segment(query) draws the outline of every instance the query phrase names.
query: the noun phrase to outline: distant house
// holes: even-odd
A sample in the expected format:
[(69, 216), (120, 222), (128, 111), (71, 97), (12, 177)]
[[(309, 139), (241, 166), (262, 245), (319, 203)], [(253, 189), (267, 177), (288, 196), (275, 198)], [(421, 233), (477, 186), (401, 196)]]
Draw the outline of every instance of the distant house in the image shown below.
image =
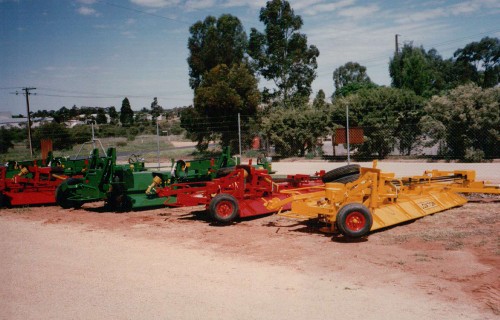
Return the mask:
[(83, 125), (87, 123), (83, 120), (76, 119), (72, 119), (65, 122), (64, 123), (68, 128), (72, 128), (76, 126), (77, 125)]
[(44, 117), (42, 118), (32, 118), (32, 128), (35, 128), (48, 123), (52, 123), (54, 120), (54, 118), (50, 117)]
[(0, 127), (9, 128), (19, 128), (26, 125), (27, 119), (25, 118), (12, 118), (12, 114), (9, 112), (0, 112)]
[[(11, 113), (9, 112), (0, 112), (0, 127), (11, 128), (17, 128), (26, 127), (27, 119), (28, 118), (13, 118)], [(44, 124), (53, 122), (55, 120), (51, 117), (38, 117), (36, 118), (31, 118), (32, 126), (32, 128), (40, 127), (39, 126)]]

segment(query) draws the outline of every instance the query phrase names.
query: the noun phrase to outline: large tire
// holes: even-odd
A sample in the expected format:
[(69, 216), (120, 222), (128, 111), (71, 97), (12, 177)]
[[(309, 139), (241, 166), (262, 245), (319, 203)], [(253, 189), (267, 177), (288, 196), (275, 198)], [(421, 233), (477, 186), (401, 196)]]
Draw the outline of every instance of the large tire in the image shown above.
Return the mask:
[(218, 178), (226, 176), (231, 173), (231, 172), (235, 170), (235, 169), (234, 165), (233, 167), (225, 167), (221, 168), (216, 171), (216, 178)]
[(234, 196), (227, 194), (217, 194), (211, 201), (209, 205), (209, 212), (212, 219), (218, 222), (223, 223), (229, 223), (233, 221), (237, 217), (239, 213), (239, 209), (238, 202)]
[(5, 208), (9, 208), (11, 207), (10, 200), (8, 196), (2, 193), (0, 193), (0, 208), (5, 207)]
[(360, 203), (349, 203), (341, 208), (337, 214), (336, 221), (336, 226), (340, 233), (347, 237), (352, 238), (359, 238), (364, 236), (368, 234), (371, 228), (373, 223), (373, 219), (371, 214), (368, 208)]
[(78, 208), (82, 206), (82, 203), (77, 201), (67, 199), (71, 196), (71, 194), (70, 190), (66, 187), (69, 185), (75, 185), (80, 183), (83, 181), (80, 179), (73, 178), (69, 178), (64, 181), (57, 187), (55, 196), (56, 198), (56, 203), (60, 206), (65, 209), (74, 208)]
[(123, 195), (117, 195), (115, 199), (114, 197), (113, 204), (113, 209), (117, 212), (128, 212), (132, 210), (132, 202), (130, 198), (126, 195), (122, 194)]
[(347, 165), (331, 170), (327, 172), (322, 176), (322, 180), (324, 183), (333, 182), (343, 177), (360, 173), (360, 166), (356, 164), (350, 164), (352, 165)]
[(126, 194), (125, 189), (123, 185), (117, 183), (113, 185), (112, 190), (107, 197), (107, 203), (113, 211), (122, 212), (129, 212), (132, 208), (132, 202), (130, 198)]
[(358, 180), (360, 176), (359, 172), (358, 174), (353, 174), (346, 176), (345, 176), (330, 182), (346, 184)]

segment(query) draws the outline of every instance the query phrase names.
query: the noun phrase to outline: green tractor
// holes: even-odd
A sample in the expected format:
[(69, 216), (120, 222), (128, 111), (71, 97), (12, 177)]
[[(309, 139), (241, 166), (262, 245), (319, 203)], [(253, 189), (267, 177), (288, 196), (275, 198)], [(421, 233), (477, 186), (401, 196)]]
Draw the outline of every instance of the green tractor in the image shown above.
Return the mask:
[(99, 157), (98, 149), (93, 150), (88, 168), (83, 179), (72, 178), (65, 180), (58, 188), (56, 192), (56, 201), (62, 208), (77, 208), (85, 203), (105, 200), (110, 209), (116, 211), (127, 211), (133, 209), (162, 206), (166, 199), (160, 197), (156, 194), (155, 189), (179, 182), (191, 182), (208, 181), (217, 176), (218, 171), (222, 168), (235, 166), (240, 161), (231, 158), (229, 148), (225, 148), (222, 154), (217, 160), (213, 159), (193, 160), (186, 161), (182, 160), (172, 161), (172, 170), (163, 172), (147, 171), (144, 165), (144, 160), (137, 157), (130, 158), (128, 164), (122, 165), (116, 164), (116, 148), (108, 148), (105, 157)]
[[(32, 166), (45, 167), (51, 167), (52, 171), (63, 176), (68, 176), (81, 175), (87, 165), (85, 159), (71, 159), (68, 157), (54, 157), (51, 150), (48, 154), (47, 159), (43, 159), (28, 160), (18, 161), (10, 160), (4, 165), (6, 168), (6, 178), (12, 178), (17, 175), (24, 172), (22, 168), (27, 168)], [(32, 174), (28, 172), (25, 176), (28, 178), (33, 178)]]

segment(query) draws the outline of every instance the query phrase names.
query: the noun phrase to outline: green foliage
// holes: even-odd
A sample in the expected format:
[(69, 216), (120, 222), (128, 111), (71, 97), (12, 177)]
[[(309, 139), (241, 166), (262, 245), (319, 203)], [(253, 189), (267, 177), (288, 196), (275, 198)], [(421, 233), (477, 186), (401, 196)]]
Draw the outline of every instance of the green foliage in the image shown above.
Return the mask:
[[(257, 80), (245, 64), (235, 64), (230, 68), (225, 65), (219, 65), (208, 72), (204, 77), (200, 85), (195, 91), (194, 108), (183, 113), (181, 117), (181, 125), (190, 133), (193, 140), (198, 141), (199, 149), (203, 150), (210, 140), (219, 138), (223, 146), (233, 145), (237, 142), (238, 134), (238, 130), (237, 115), (238, 113), (247, 120), (251, 117), (255, 116), (260, 99), (260, 93), (257, 87)], [(248, 132), (248, 120), (241, 124), (242, 132)]]
[(171, 135), (181, 135), (184, 131), (185, 130), (181, 127), (180, 122), (178, 122), (176, 121), (171, 124), (169, 128), (170, 129), (169, 132)]
[(303, 106), (302, 108), (295, 108), (288, 110), (281, 108), (274, 110), (268, 115), (262, 118), (261, 130), (263, 131), (270, 143), (274, 144), (278, 154), (285, 155), (305, 156), (308, 153), (315, 153), (317, 150), (317, 142), (320, 137), (324, 136), (327, 131), (328, 118), (328, 114), (323, 110)]
[(55, 122), (44, 124), (37, 128), (33, 129), (32, 145), (34, 149), (41, 149), (41, 139), (51, 139), (52, 141), (54, 150), (63, 150), (71, 148), (73, 143), (72, 142), (70, 131), (69, 131), (64, 124), (63, 125)]
[(107, 118), (105, 114), (105, 110), (101, 108), (98, 108), (97, 112), (96, 121), (97, 124), (106, 124), (107, 122)]
[(69, 130), (71, 138), (71, 143), (74, 144), (81, 144), (85, 142), (90, 141), (92, 138), (92, 130), (91, 126), (87, 125), (77, 125), (75, 126)]
[(127, 129), (123, 127), (119, 126), (111, 125), (100, 125), (97, 130), (96, 134), (100, 137), (123, 137), (127, 135)]
[(190, 107), (183, 109), (181, 112), (180, 121), (181, 119), (181, 127), (185, 129), (187, 132), (186, 136), (193, 141), (197, 141), (197, 146), (198, 150), (203, 151), (208, 148), (208, 142), (211, 137), (208, 132), (205, 131), (206, 123), (205, 124), (206, 118), (201, 118), (201, 116), (194, 107), (190, 106)]
[[(354, 89), (351, 88), (358, 88), (358, 90), (362, 88), (367, 88), (375, 86), (370, 79), (366, 72), (366, 67), (363, 66), (356, 62), (349, 62), (344, 65), (334, 70), (333, 75), (334, 84), (335, 88), (335, 96), (339, 97), (347, 95)], [(347, 87), (347, 86), (351, 86), (349, 90), (341, 90)]]
[(468, 162), (472, 163), (481, 162), (484, 160), (485, 156), (485, 155), (484, 151), (470, 148), (469, 148), (465, 150), (464, 161), (464, 162)]
[(431, 96), (467, 83), (471, 81), (484, 88), (493, 87), (499, 83), (500, 65), (500, 42), (498, 38), (485, 37), (480, 42), (473, 42), (458, 50), (454, 54), (455, 59), (443, 60), (436, 50), (432, 49), (427, 52), (422, 47), (418, 48), (410, 44), (406, 44), (400, 53), (394, 56), (390, 61), (389, 69), (392, 80), (392, 85), (397, 88), (411, 89), (418, 95), (430, 98)]
[(13, 128), (5, 129), (9, 131), (8, 135), (9, 134), (10, 134), (13, 142), (21, 142), (27, 139), (27, 128), (25, 127), (23, 128)]
[(12, 142), (14, 137), (13, 136), (12, 132), (8, 129), (7, 129), (3, 127), (1, 128), (0, 129), (0, 153), (2, 153), (2, 154), (7, 152), (9, 148), (13, 148), (14, 146)]
[(425, 110), (427, 114), (421, 121), (424, 131), (431, 139), (430, 143), (444, 143), (445, 147), (443, 151), (446, 156), (457, 159), (475, 158), (478, 150), (483, 152), (485, 158), (496, 158), (500, 156), (499, 150), (500, 144), (500, 87), (483, 89), (474, 84), (460, 86), (443, 96), (439, 97), (434, 97), (427, 103)]
[(188, 41), (188, 47), (190, 54), (187, 60), (189, 65), (190, 85), (192, 89), (196, 89), (201, 83), (204, 75), (218, 65), (223, 64), (230, 67), (243, 61), (245, 49), (247, 45), (247, 37), (243, 27), (238, 18), (228, 14), (224, 14), (217, 19), (212, 16), (206, 17), (204, 21), (199, 21), (190, 27), (190, 37)]
[(295, 14), (288, 1), (280, 0), (267, 1), (266, 7), (260, 10), (260, 21), (264, 23), (265, 29), (263, 34), (253, 27), (251, 30), (248, 53), (253, 60), (253, 67), (266, 79), (274, 82), (276, 89), (271, 90), (267, 88), (264, 91), (264, 100), (269, 101), (276, 99), (282, 101), (285, 106), (289, 106), (295, 96), (308, 97), (311, 93), (311, 83), (316, 78), (315, 70), (317, 66), (316, 59), (319, 55), (319, 50), (313, 45), (308, 47), (306, 35), (299, 32), (303, 24), (301, 17)]
[(138, 127), (134, 126), (129, 128), (128, 127), (127, 134), (127, 140), (130, 141), (134, 141), (136, 137), (140, 132)]
[(325, 109), (328, 105), (328, 103), (326, 101), (326, 96), (323, 90), (321, 88), (316, 95), (316, 96), (313, 102), (313, 107), (316, 109)]
[(418, 123), (423, 114), (423, 99), (417, 96), (412, 91), (392, 88), (379, 87), (379, 88), (361, 90), (354, 94), (336, 100), (333, 109), (331, 122), (334, 124), (345, 125), (345, 118), (339, 119), (338, 115), (345, 114), (345, 109), (349, 107), (349, 118), (351, 127), (361, 126), (364, 128), (365, 142), (358, 149), (359, 154), (363, 156), (371, 156), (375, 154), (380, 158), (384, 158), (397, 146), (402, 154), (409, 154), (420, 142), (421, 130)]
[(463, 69), (470, 72), (464, 72), (468, 79), (473, 81), (483, 88), (493, 87), (499, 83), (500, 67), (500, 40), (496, 38), (485, 37), (478, 42), (474, 42), (470, 43), (463, 48), (457, 50), (454, 54), (457, 63), (461, 65)]
[(108, 114), (110, 118), (110, 124), (116, 124), (118, 123), (119, 115), (114, 106), (112, 106), (108, 108)]
[(134, 118), (134, 122), (136, 126), (139, 125), (144, 126), (149, 124), (149, 122), (147, 118), (148, 114), (147, 112), (139, 111), (140, 112), (136, 112)]
[(418, 48), (415, 47), (411, 44), (405, 44), (401, 53), (395, 55), (393, 59), (391, 59), (389, 69), (392, 80), (392, 85), (397, 88), (413, 90), (417, 95), (430, 97), (434, 92), (433, 88), (434, 78), (435, 77), (434, 72), (426, 56), (426, 52), (422, 47)]
[(122, 102), (122, 106), (120, 110), (120, 121), (123, 126), (133, 125), (134, 121), (134, 113), (132, 109), (129, 101), (128, 98), (124, 98)]
[(158, 103), (157, 97), (154, 97), (152, 104), (151, 102), (151, 107), (152, 123), (154, 124), (156, 123), (156, 119), (163, 113), (163, 108)]

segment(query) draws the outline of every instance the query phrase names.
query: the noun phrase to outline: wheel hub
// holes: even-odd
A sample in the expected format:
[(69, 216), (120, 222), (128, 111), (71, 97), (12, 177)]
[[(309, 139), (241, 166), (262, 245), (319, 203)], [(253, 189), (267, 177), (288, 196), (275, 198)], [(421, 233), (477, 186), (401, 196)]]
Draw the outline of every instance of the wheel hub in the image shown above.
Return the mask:
[(230, 216), (233, 211), (233, 207), (231, 203), (228, 201), (221, 201), (217, 206), (217, 214), (222, 217), (226, 217)]
[(358, 231), (362, 229), (365, 225), (366, 224), (366, 220), (362, 213), (356, 211), (348, 214), (346, 218), (346, 225), (350, 230), (354, 231)]

